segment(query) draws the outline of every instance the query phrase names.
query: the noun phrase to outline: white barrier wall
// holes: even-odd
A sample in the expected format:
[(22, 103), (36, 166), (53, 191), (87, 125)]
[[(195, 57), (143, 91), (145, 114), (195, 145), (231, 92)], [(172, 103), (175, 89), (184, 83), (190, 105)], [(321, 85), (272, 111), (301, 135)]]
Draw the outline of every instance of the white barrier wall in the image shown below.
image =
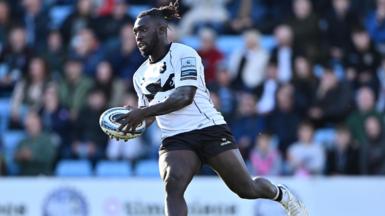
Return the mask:
[[(0, 180), (0, 216), (41, 216), (122, 216), (163, 215), (163, 191), (162, 184), (158, 178), (130, 178), (126, 179), (98, 178), (4, 178)], [(364, 215), (377, 216), (385, 216), (385, 178), (334, 178), (300, 179), (281, 178), (273, 180), (277, 182), (283, 182), (293, 189), (304, 201), (309, 208), (311, 216), (360, 216)], [(279, 205), (267, 200), (254, 201), (240, 199), (229, 190), (219, 178), (204, 178), (195, 178), (185, 194), (189, 207), (189, 215), (247, 216), (251, 215), (266, 216), (277, 216), (284, 215)]]

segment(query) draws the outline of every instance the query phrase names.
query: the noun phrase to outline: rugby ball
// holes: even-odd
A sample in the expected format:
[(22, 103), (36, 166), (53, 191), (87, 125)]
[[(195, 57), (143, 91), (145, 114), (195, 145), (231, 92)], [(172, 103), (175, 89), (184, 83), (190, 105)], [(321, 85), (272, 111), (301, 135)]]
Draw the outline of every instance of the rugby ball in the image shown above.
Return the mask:
[(144, 121), (135, 128), (134, 132), (130, 133), (124, 133), (118, 130), (121, 125), (120, 123), (116, 121), (121, 116), (130, 112), (130, 109), (129, 109), (122, 107), (116, 107), (108, 109), (102, 113), (99, 119), (99, 123), (102, 130), (105, 133), (111, 138), (116, 138), (117, 140), (121, 139), (127, 141), (128, 139), (132, 139), (137, 137), (139, 136), (144, 132), (145, 128), (145, 121)]

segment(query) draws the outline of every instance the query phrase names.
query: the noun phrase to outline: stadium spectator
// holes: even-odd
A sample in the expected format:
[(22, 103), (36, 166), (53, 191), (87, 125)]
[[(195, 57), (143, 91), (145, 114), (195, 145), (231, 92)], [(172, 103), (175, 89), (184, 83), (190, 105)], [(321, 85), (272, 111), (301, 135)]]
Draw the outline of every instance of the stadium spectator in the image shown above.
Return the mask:
[(0, 1), (0, 54), (5, 45), (7, 40), (7, 36), (9, 32), (11, 25), (10, 14), (10, 10), (8, 5), (6, 1)]
[(247, 30), (243, 35), (244, 47), (233, 52), (230, 57), (229, 62), (229, 70), (232, 77), (232, 88), (240, 90), (253, 90), (260, 84), (261, 84), (265, 76), (265, 70), (269, 57), (268, 53), (265, 49), (261, 47), (260, 42), (260, 34), (255, 30)]
[(15, 83), (17, 81), (22, 77), (27, 70), (28, 66), (29, 59), (31, 58), (33, 51), (27, 46), (26, 33), (25, 28), (18, 26), (11, 28), (9, 33), (8, 42), (4, 47), (0, 55), (0, 90), (2, 96), (7, 96), (11, 93)]
[(31, 58), (28, 68), (28, 73), (25, 78), (18, 81), (13, 92), (11, 100), (11, 127), (15, 126), (17, 128), (21, 126), (23, 122), (23, 118), (25, 115), (28, 109), (36, 111), (41, 107), (43, 102), (42, 98), (44, 91), (49, 83), (50, 79), (49, 73), (46, 62), (42, 58), (38, 57)]
[(365, 30), (360, 28), (355, 28), (352, 34), (353, 48), (347, 53), (345, 61), (347, 75), (347, 79), (351, 82), (353, 87), (355, 90), (363, 86), (370, 86), (376, 94), (379, 89), (378, 79), (376, 75), (377, 70), (381, 62), (381, 57), (372, 44), (368, 34)]
[(99, 89), (104, 92), (104, 93), (107, 97), (108, 101), (107, 102), (108, 106), (111, 107), (119, 106), (121, 103), (125, 89), (124, 83), (119, 79), (115, 79), (111, 64), (110, 63), (106, 61), (102, 61), (97, 65), (96, 78), (95, 76), (94, 88)]
[(295, 108), (298, 112), (302, 113), (306, 113), (312, 104), (316, 93), (316, 89), (318, 84), (318, 82), (312, 71), (313, 65), (307, 57), (301, 56), (297, 56), (294, 61), (294, 74), (291, 82), (292, 86), (293, 84), (295, 97), (294, 96), (295, 104)]
[(50, 134), (42, 132), (42, 127), (40, 119), (37, 113), (31, 112), (26, 116), (25, 126), (27, 133), (27, 137), (21, 141), (18, 145), (16, 152), (14, 156), (16, 161), (20, 164), (20, 175), (24, 175), (28, 176), (33, 175), (50, 175), (52, 172), (54, 160), (56, 153), (56, 147), (52, 140)]
[(0, 176), (5, 176), (7, 174), (6, 170), (5, 155), (3, 142), (0, 138)]
[(257, 115), (255, 107), (256, 103), (255, 97), (251, 94), (247, 93), (242, 93), (239, 99), (238, 110), (238, 115), (234, 120), (232, 124), (232, 129), (234, 137), (240, 149), (242, 156), (247, 160), (250, 154), (250, 151), (253, 147), (253, 143), (257, 135), (264, 130), (265, 126), (265, 119), (261, 116)]
[(197, 53), (201, 56), (204, 67), (206, 83), (209, 85), (211, 83), (215, 82), (216, 74), (216, 72), (218, 68), (218, 64), (222, 63), (221, 61), (224, 57), (222, 53), (216, 46), (216, 34), (213, 30), (208, 28), (204, 28), (199, 32), (200, 40), (200, 47)]
[(305, 55), (309, 57), (312, 61), (316, 61), (319, 55), (320, 30), (319, 25), (319, 20), (317, 14), (313, 13), (312, 4), (311, 0), (293, 0), (293, 7), (294, 17), (288, 20), (287, 24), (292, 28), (293, 34), (294, 43), (293, 44), (295, 49), (301, 51)]
[(355, 12), (356, 10), (358, 14), (361, 18), (365, 16), (376, 7), (376, 0), (369, 0), (365, 1), (359, 0), (351, 0), (352, 4), (352, 8), (353, 8)]
[(280, 82), (288, 82), (291, 80), (293, 72), (292, 73), (293, 68), (294, 60), (296, 53), (293, 47), (293, 34), (292, 30), (289, 26), (285, 25), (280, 25), (275, 28), (274, 32), (274, 36), (277, 41), (277, 47), (274, 48), (271, 53), (271, 57), (269, 61), (277, 65), (278, 71), (277, 77)]
[(61, 105), (59, 99), (57, 85), (49, 84), (44, 93), (43, 100), (44, 101), (43, 106), (39, 111), (40, 116), (44, 131), (48, 132), (55, 136), (58, 140), (58, 158), (69, 158), (71, 150), (70, 148), (71, 138), (71, 125), (70, 114), (69, 110)]
[(125, 0), (115, 0), (113, 5), (112, 14), (104, 15), (106, 16), (97, 17), (95, 23), (97, 23), (98, 24), (93, 26), (96, 34), (101, 41), (104, 42), (110, 42), (114, 40), (118, 40), (118, 36), (121, 28), (125, 25), (134, 23), (133, 22), (133, 18), (128, 15), (127, 12), (129, 7), (126, 2)]
[(274, 29), (277, 25), (282, 23), (287, 20), (287, 18), (292, 16), (292, 1), (269, 0), (259, 0), (258, 2), (260, 3), (265, 10), (265, 14), (266, 13), (262, 22), (258, 23), (257, 28), (262, 30), (260, 31), (270, 34), (274, 31)]
[(186, 0), (181, 3), (190, 8), (184, 15), (180, 23), (180, 30), (182, 35), (190, 35), (198, 25), (208, 25), (212, 27), (218, 31), (222, 30), (223, 24), (228, 18), (228, 13), (225, 7), (228, 0), (209, 0), (211, 1), (203, 0)]
[(375, 99), (374, 92), (370, 88), (366, 87), (362, 87), (357, 91), (356, 100), (356, 109), (348, 116), (347, 120), (347, 124), (352, 133), (354, 140), (361, 144), (365, 142), (366, 139), (364, 125), (365, 122), (368, 117), (373, 116), (378, 119), (382, 119), (382, 115), (375, 108)]
[(295, 109), (294, 104), (294, 90), (290, 83), (282, 86), (277, 90), (277, 94), (275, 96), (277, 102), (273, 111), (268, 115), (266, 119), (267, 131), (274, 134), (278, 139), (278, 148), (282, 155), (286, 157), (286, 151), (289, 145), (296, 141), (297, 128), (301, 120), (300, 116)]
[(65, 48), (63, 44), (63, 40), (61, 35), (59, 31), (54, 30), (49, 32), (47, 37), (47, 41), (46, 48), (41, 51), (40, 55), (43, 56), (46, 61), (47, 61), (48, 67), (50, 69), (52, 77), (56, 81), (63, 78), (63, 67), (65, 60), (66, 55)]
[(308, 116), (314, 124), (318, 127), (324, 127), (330, 125), (337, 124), (343, 122), (346, 117), (349, 110), (350, 102), (351, 101), (350, 94), (351, 96), (350, 87), (346, 83), (342, 81), (338, 81), (336, 75), (332, 69), (325, 68), (319, 84), (317, 88), (315, 97), (313, 103), (308, 112)]
[[(147, 147), (143, 136), (141, 136), (136, 138), (128, 140), (128, 141), (112, 139), (109, 140), (107, 145), (106, 154), (107, 158), (113, 160), (128, 160), (132, 162), (135, 162), (146, 154), (148, 150), (148, 145)], [(122, 106), (130, 106), (134, 107), (137, 106), (137, 98), (136, 94), (126, 94), (124, 97), (123, 103), (119, 104)]]
[(263, 7), (260, 1), (244, 0), (239, 1), (231, 1), (227, 4), (231, 6), (229, 11), (231, 17), (228, 22), (226, 31), (231, 34), (239, 34), (253, 27), (257, 26), (258, 29), (260, 23), (263, 17), (267, 11)]
[(143, 63), (144, 59), (141, 55), (137, 47), (136, 48), (135, 36), (132, 30), (133, 26), (128, 24), (122, 27), (120, 33), (120, 39), (119, 43), (112, 47), (107, 55), (108, 60), (112, 65), (115, 72), (118, 77), (125, 80), (127, 85), (132, 85), (132, 78), (134, 73), (141, 64)]
[(4, 156), (2, 155), (0, 155), (0, 176), (5, 176), (6, 174), (6, 167), (5, 167), (6, 165), (4, 160)]
[(89, 28), (95, 26), (95, 21), (94, 17), (95, 9), (93, 4), (94, 4), (92, 0), (78, 0), (76, 3), (76, 9), (72, 11), (62, 24), (61, 28), (60, 28), (65, 44), (68, 44), (73, 36), (75, 36), (81, 30), (85, 28)]
[(108, 139), (107, 135), (103, 133), (99, 126), (99, 118), (103, 111), (104, 111), (107, 104), (107, 99), (102, 90), (96, 89), (92, 89), (89, 93), (87, 97), (87, 104), (79, 113), (78, 117), (75, 122), (73, 128), (74, 140), (72, 144), (72, 151), (73, 155), (77, 158), (84, 159), (89, 159), (94, 164), (100, 159), (105, 157), (105, 151)]
[(374, 43), (378, 44), (382, 44), (385, 43), (385, 1), (383, 0), (376, 0), (376, 6), (375, 10), (371, 11), (365, 18), (365, 26), (367, 31)]
[(360, 171), (359, 166), (359, 149), (355, 142), (352, 139), (351, 133), (346, 126), (339, 126), (336, 130), (336, 135), (335, 140), (331, 149), (327, 152), (327, 156), (325, 168), (325, 173), (328, 175), (358, 175)]
[(367, 137), (361, 149), (361, 170), (363, 174), (368, 175), (385, 175), (385, 136), (383, 124), (378, 118), (374, 117), (368, 117), (364, 123), (365, 132)]
[(324, 150), (320, 144), (313, 141), (314, 128), (312, 124), (308, 122), (303, 122), (299, 125), (298, 132), (298, 141), (292, 144), (288, 150), (288, 166), (289, 172), (294, 173), (294, 175), (303, 176), (313, 175), (317, 175), (322, 174), (325, 162), (325, 155)]
[(274, 62), (270, 62), (267, 66), (266, 71), (266, 77), (262, 83), (255, 89), (255, 92), (258, 97), (257, 105), (256, 109), (259, 114), (267, 114), (271, 112), (274, 108), (276, 103), (275, 96), (277, 90), (279, 86), (279, 82), (277, 76), (277, 66)]
[(83, 70), (82, 65), (80, 61), (76, 59), (69, 59), (65, 64), (64, 68), (65, 72), (65, 78), (59, 82), (59, 96), (61, 104), (66, 107), (69, 108), (72, 120), (76, 119), (79, 111), (83, 106), (86, 100), (86, 96), (88, 91), (93, 85), (93, 81), (83, 75)]
[(266, 133), (263, 133), (258, 135), (255, 142), (255, 146), (250, 155), (250, 160), (253, 170), (254, 174), (258, 176), (277, 176), (281, 174), (282, 168), (282, 162), (280, 153), (272, 146), (272, 142), (271, 135)]
[(216, 78), (216, 82), (210, 85), (209, 86), (211, 91), (212, 91), (217, 94), (216, 95), (218, 100), (218, 109), (223, 115), (227, 123), (232, 124), (232, 119), (233, 121), (235, 110), (236, 112), (237, 102), (236, 95), (234, 91), (230, 86), (231, 80), (230, 75), (225, 62), (222, 62), (220, 67), (217, 69)]
[[(320, 16), (324, 16), (327, 13), (328, 9), (332, 8), (333, 0), (329, 1), (325, 1), (311, 0), (312, 6), (313, 4), (313, 9), (314, 13), (315, 13)], [(348, 0), (350, 1), (352, 0)]]
[(378, 110), (384, 112), (385, 110), (385, 59), (383, 58), (381, 62), (381, 65), (377, 72), (377, 73), (379, 80), (380, 84), (380, 88), (378, 96), (377, 107)]
[(50, 21), (48, 13), (44, 10), (43, 5), (43, 0), (23, 0), (22, 3), (24, 10), (24, 17), (21, 18), (21, 21), (25, 27), (26, 31), (28, 44), (32, 47), (39, 49), (43, 48), (46, 40), (49, 27)]
[(329, 56), (335, 59), (342, 59), (345, 52), (348, 50), (352, 43), (351, 38), (352, 31), (355, 25), (359, 22), (357, 14), (351, 9), (351, 0), (332, 0), (332, 8), (330, 9), (322, 20), (323, 39), (323, 43), (326, 47)]
[(85, 28), (79, 31), (74, 37), (72, 43), (71, 55), (73, 58), (77, 58), (81, 60), (83, 64), (83, 69), (86, 75), (93, 77), (95, 76), (96, 68), (97, 64), (104, 58), (104, 52), (101, 47), (98, 40), (95, 36), (93, 30)]

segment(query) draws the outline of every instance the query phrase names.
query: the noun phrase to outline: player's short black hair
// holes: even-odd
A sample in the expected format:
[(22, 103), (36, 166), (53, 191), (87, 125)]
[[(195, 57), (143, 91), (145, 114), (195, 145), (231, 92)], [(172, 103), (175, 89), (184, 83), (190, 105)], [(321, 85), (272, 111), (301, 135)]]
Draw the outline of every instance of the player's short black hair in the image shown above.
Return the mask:
[(154, 8), (144, 11), (139, 14), (137, 18), (140, 18), (146, 16), (150, 16), (156, 18), (162, 19), (166, 21), (174, 19), (179, 19), (180, 17), (179, 10), (178, 12), (179, 4), (179, 0), (175, 0), (173, 3), (172, 1), (168, 4), (170, 5), (163, 6), (156, 8)]

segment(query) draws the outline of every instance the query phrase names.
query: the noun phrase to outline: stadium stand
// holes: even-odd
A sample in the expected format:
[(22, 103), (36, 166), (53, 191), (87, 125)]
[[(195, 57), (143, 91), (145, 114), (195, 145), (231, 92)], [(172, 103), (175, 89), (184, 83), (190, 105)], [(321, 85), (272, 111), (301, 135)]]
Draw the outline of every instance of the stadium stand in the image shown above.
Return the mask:
[(136, 176), (147, 177), (159, 177), (159, 169), (158, 164), (156, 161), (152, 160), (144, 160), (139, 162), (136, 165), (135, 170), (135, 174)]
[(60, 177), (85, 177), (92, 176), (93, 174), (92, 167), (90, 162), (86, 160), (63, 160), (58, 163), (55, 173), (55, 174)]
[[(248, 1), (217, 1), (210, 12), (217, 15), (225, 12), (226, 16), (212, 20), (205, 16), (190, 16), (188, 34), (183, 34), (181, 25), (197, 5), (189, 4), (181, 0), (181, 20), (171, 23), (169, 37), (171, 41), (184, 43), (196, 49), (201, 56), (206, 70), (206, 81), (216, 108), (223, 113), (229, 125), (248, 125), (248, 130), (233, 129), (244, 158), (251, 169), (255, 169), (250, 159), (252, 154), (260, 153), (257, 143), (260, 134), (271, 134), (271, 146), (283, 161), (279, 171), (271, 175), (296, 175), (294, 167), (289, 168), (288, 150), (295, 144), (301, 148), (309, 144), (320, 144), (322, 152), (317, 158), (327, 157), (340, 150), (336, 128), (348, 128), (351, 133), (350, 149), (332, 160), (338, 161), (351, 156), (361, 163), (355, 169), (354, 175), (367, 175), (371, 164), (385, 165), (385, 152), (378, 157), (373, 157), (377, 140), (385, 150), (385, 102), (384, 25), (377, 25), (377, 20), (385, 20), (377, 13), (385, 10), (384, 4), (377, 4), (373, 1), (348, 1), (344, 4), (338, 4), (334, 1), (303, 0), (299, 1), (251, 1), (250, 7), (243, 7)], [(102, 0), (98, 1), (80, 0), (50, 0), (20, 1), (0, 0), (0, 134), (2, 142), (0, 157), (5, 159), (7, 175), (16, 176), (21, 174), (14, 157), (15, 151), (26, 132), (24, 125), (24, 114), (31, 112), (38, 113), (45, 132), (58, 138), (55, 143), (55, 165), (51, 173), (61, 176), (123, 176), (158, 176), (157, 153), (160, 142), (159, 131), (156, 127), (149, 129), (139, 142), (135, 142), (138, 153), (116, 153), (115, 161), (125, 159), (128, 163), (107, 160), (108, 139), (96, 126), (99, 112), (111, 106), (124, 105), (128, 100), (136, 104), (132, 83), (132, 75), (144, 60), (137, 49), (131, 29), (136, 16), (143, 10), (163, 4), (168, 1)], [(322, 171), (313, 172), (305, 170), (309, 175), (340, 175), (353, 173), (329, 164), (322, 164)], [(309, 142), (299, 141), (299, 124), (309, 122), (315, 129)], [(215, 32), (214, 43), (205, 41), (199, 34), (204, 28)], [(373, 134), (364, 128), (372, 125), (377, 119), (379, 134)], [(374, 169), (369, 175), (381, 175), (385, 172)], [(316, 157), (301, 161), (302, 166)], [(88, 156), (89, 162), (82, 159), (83, 154)], [(104, 95), (96, 98), (91, 95), (100, 93)], [(250, 98), (245, 102), (240, 100), (246, 96)], [(130, 164), (138, 164), (134, 171)], [(14, 110), (10, 107), (18, 107), (23, 110)], [(128, 154), (136, 157), (122, 157)], [(79, 128), (80, 121), (85, 127)]]
[(132, 165), (129, 163), (125, 161), (101, 161), (96, 165), (95, 174), (96, 176), (105, 177), (127, 177), (132, 175), (133, 174)]

